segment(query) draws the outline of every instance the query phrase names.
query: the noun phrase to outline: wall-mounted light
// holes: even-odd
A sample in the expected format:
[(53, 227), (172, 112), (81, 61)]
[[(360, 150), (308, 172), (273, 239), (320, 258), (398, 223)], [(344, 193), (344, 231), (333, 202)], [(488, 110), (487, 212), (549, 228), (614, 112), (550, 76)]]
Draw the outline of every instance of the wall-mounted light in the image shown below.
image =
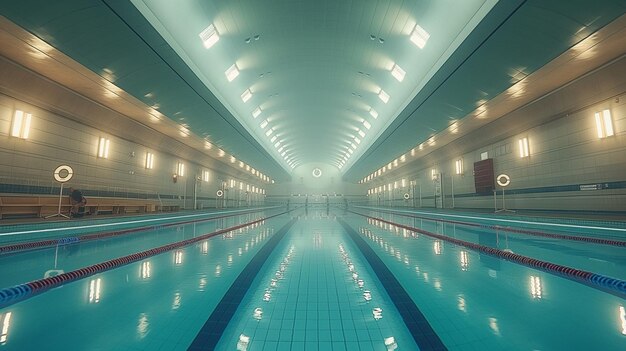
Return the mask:
[(209, 182), (210, 174), (208, 170), (203, 170), (202, 175), (202, 180), (205, 182)]
[(152, 152), (147, 152), (146, 155), (145, 164), (145, 168), (148, 169), (153, 169), (154, 165), (154, 154), (150, 153)]
[(177, 170), (176, 175), (181, 177), (184, 176), (185, 171), (185, 167), (184, 163), (180, 162), (178, 162), (177, 165)]
[(20, 138), (24, 139), (28, 139), (31, 121), (32, 117), (32, 114), (24, 112), (20, 110), (16, 110), (14, 114), (12, 127), (11, 132), (11, 136)]
[(106, 138), (102, 137), (99, 139), (98, 150), (98, 157), (101, 158), (108, 158), (110, 142), (110, 140)]
[(523, 138), (518, 140), (519, 148), (519, 154), (521, 158), (528, 157), (529, 155), (529, 147), (528, 138), (526, 137)]
[(603, 111), (594, 113), (595, 118), (597, 130), (598, 138), (603, 138), (615, 135), (614, 134), (611, 113), (610, 109), (604, 109)]
[(455, 161), (455, 172), (458, 176), (459, 175), (463, 174), (464, 170), (463, 167), (463, 159), (459, 159)]

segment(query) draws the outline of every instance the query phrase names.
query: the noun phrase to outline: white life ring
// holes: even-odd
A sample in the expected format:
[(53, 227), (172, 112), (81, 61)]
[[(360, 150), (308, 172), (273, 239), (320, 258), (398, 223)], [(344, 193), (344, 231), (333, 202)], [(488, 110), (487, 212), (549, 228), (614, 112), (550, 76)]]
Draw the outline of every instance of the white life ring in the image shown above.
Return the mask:
[[(54, 172), (54, 178), (57, 182), (64, 183), (70, 180), (73, 176), (73, 170), (70, 166), (66, 165), (62, 165), (58, 167), (57, 167)], [(62, 175), (62, 171), (63, 173), (68, 172), (64, 175)]]

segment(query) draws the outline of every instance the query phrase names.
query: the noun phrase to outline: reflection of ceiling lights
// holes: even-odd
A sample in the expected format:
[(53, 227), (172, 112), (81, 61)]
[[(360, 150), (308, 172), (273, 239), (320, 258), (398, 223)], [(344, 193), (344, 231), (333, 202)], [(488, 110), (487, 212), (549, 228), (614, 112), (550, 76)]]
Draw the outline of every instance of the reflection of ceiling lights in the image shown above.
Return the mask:
[(425, 46), (430, 36), (431, 35), (427, 32), (420, 26), (416, 24), (416, 25), (411, 35), (410, 40), (422, 50)]
[(201, 39), (205, 48), (209, 49), (211, 47), (219, 40), (219, 36), (213, 24), (211, 24), (198, 35)]

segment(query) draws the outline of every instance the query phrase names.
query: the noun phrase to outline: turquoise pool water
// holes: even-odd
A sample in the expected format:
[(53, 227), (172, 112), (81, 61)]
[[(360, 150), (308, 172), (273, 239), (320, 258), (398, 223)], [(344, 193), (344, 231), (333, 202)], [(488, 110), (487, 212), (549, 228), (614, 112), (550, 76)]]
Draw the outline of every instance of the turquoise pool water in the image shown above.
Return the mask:
[[(242, 229), (223, 234), (68, 283), (0, 309), (0, 348), (10, 350), (196, 350), (210, 344), (218, 350), (403, 350), (436, 349), (437, 339), (450, 350), (621, 350), (626, 348), (626, 300), (588, 285), (376, 221), (337, 208), (295, 210)], [(105, 239), (0, 255), (0, 285), (6, 287), (41, 278), (51, 270), (68, 271), (251, 221), (285, 211), (278, 209), (220, 219), (143, 231)], [(360, 209), (361, 213), (451, 237), (625, 280), (626, 254), (624, 247), (569, 241), (412, 218)], [(619, 232), (594, 229), (593, 235), (624, 240)], [(406, 311), (424, 316), (407, 323)], [(408, 293), (408, 301), (402, 301), (402, 292)], [(550, 232), (552, 228), (532, 225)], [(28, 230), (47, 229), (41, 225)]]

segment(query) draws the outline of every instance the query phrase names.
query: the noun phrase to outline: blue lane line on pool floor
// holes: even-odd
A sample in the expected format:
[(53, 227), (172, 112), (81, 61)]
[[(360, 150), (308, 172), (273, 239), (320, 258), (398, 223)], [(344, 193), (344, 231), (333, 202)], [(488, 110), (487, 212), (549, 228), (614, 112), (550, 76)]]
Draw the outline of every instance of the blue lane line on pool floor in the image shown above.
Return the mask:
[(370, 265), (402, 317), (404, 322), (415, 341), (421, 351), (430, 350), (448, 350), (444, 344), (406, 291), (388, 268), (373, 250), (359, 235), (355, 230), (342, 220), (338, 219), (339, 222), (350, 236)]
[(242, 271), (225, 294), (196, 336), (188, 349), (192, 351), (209, 350), (214, 350), (217, 345), (219, 340), (259, 271), (271, 253), (297, 220), (293, 219), (279, 230), (257, 253)]

